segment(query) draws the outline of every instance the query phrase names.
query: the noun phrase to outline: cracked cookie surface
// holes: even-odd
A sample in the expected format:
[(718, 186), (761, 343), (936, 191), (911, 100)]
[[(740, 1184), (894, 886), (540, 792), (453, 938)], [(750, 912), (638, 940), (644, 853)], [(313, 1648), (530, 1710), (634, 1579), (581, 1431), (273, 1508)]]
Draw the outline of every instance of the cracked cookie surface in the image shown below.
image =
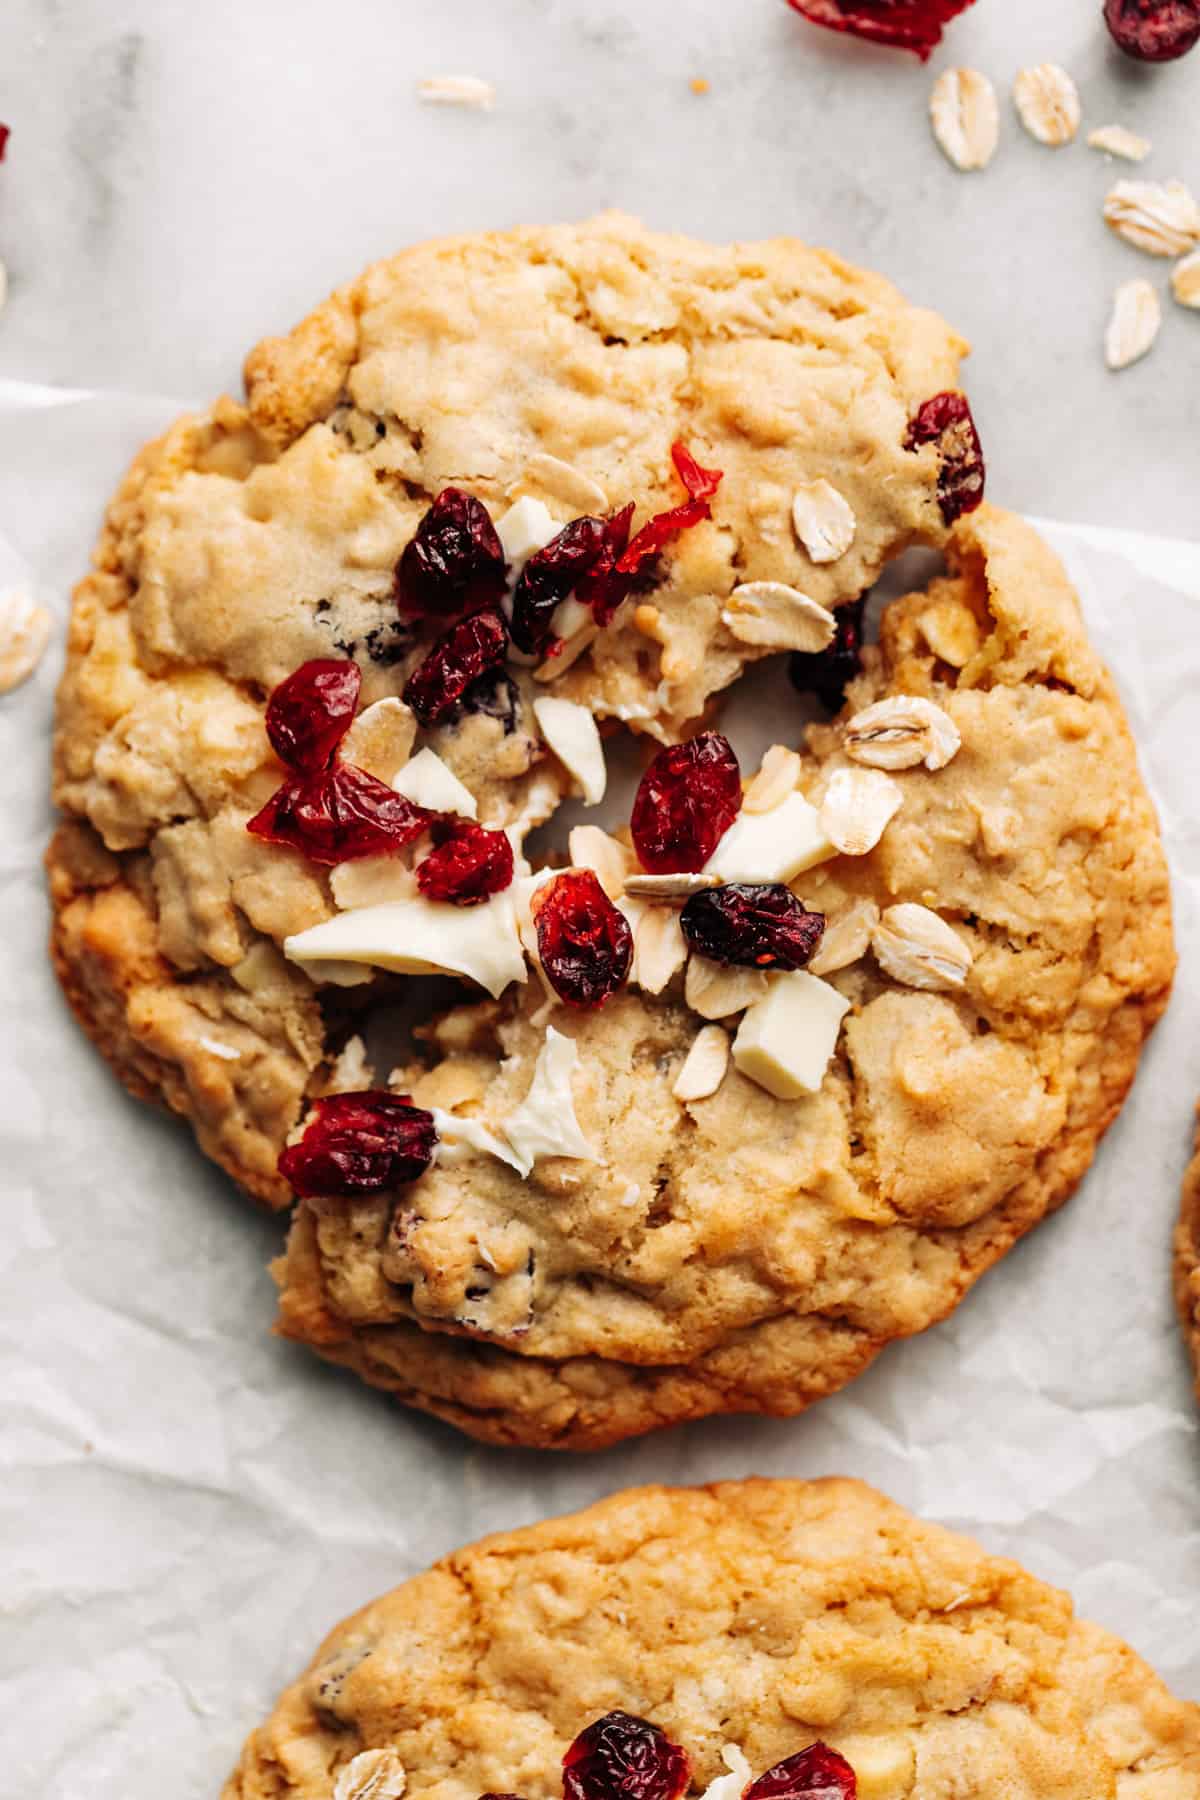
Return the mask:
[[(494, 1441), (588, 1448), (677, 1420), (730, 1409), (790, 1414), (845, 1383), (889, 1343), (945, 1317), (983, 1271), (1075, 1188), (1132, 1080), (1143, 1039), (1165, 1004), (1174, 967), (1167, 871), (1154, 815), (1110, 678), (1090, 646), (1062, 567), (1026, 525), (987, 507), (954, 533), (951, 574), (891, 605), (848, 705), (852, 712), (894, 692), (923, 697), (945, 710), (963, 741), (949, 766), (896, 772), (903, 802), (869, 855), (836, 857), (797, 879), (794, 889), (833, 926), (857, 904), (927, 906), (953, 927), (969, 968), (961, 989), (919, 992), (866, 956), (827, 976), (852, 1008), (819, 1093), (781, 1101), (731, 1067), (713, 1095), (681, 1106), (671, 1090), (701, 1022), (685, 1003), (682, 974), (655, 998), (630, 987), (598, 1014), (553, 1017), (579, 1048), (575, 1108), (598, 1160), (547, 1159), (524, 1180), (486, 1153), (433, 1170), (398, 1196), (300, 1204), (280, 1278), (282, 1329), (401, 1397)], [(527, 1089), (543, 1030), (532, 1018), (540, 993), (455, 1014), (432, 1034), (440, 1063), (395, 1077), (417, 1099), (494, 1125)], [(811, 730), (800, 785), (816, 799), (845, 762), (843, 723)]]
[(561, 1792), (561, 1757), (579, 1730), (613, 1708), (651, 1719), (693, 1759), (692, 1792), (727, 1772), (722, 1751), (739, 1749), (757, 1774), (819, 1737), (836, 1747), (856, 1769), (861, 1800), (945, 1800), (960, 1793), (1004, 1795), (1005, 1800), (1194, 1800), (1200, 1793), (1200, 1708), (1173, 1698), (1148, 1666), (1109, 1632), (1075, 1618), (1069, 1597), (962, 1537), (921, 1521), (857, 1481), (747, 1481), (700, 1489), (649, 1488), (622, 1493), (580, 1514), (494, 1537), (454, 1554), (339, 1625), (246, 1746), (223, 1800), (325, 1800), (356, 1755), (385, 1750), (395, 1792), (468, 1800), (496, 1791), (549, 1800)]

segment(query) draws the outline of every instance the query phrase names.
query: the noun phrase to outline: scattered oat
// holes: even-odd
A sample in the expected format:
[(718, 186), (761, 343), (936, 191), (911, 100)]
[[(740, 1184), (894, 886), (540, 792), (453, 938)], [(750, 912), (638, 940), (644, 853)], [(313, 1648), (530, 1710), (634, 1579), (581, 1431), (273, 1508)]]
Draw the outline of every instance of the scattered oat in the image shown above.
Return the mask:
[(547, 453), (539, 452), (529, 457), (525, 469), (526, 478), (535, 483), (544, 491), (568, 506), (578, 507), (583, 513), (602, 514), (608, 512), (609, 502), (605, 490), (591, 478), (572, 464)]
[(1072, 141), (1078, 132), (1082, 116), (1079, 94), (1075, 83), (1065, 69), (1055, 63), (1042, 63), (1021, 70), (1014, 82), (1013, 99), (1022, 124), (1031, 136), (1047, 147), (1061, 147)]
[(944, 991), (962, 987), (972, 964), (971, 952), (954, 930), (932, 910), (914, 903), (901, 903), (885, 909), (872, 933), (872, 948), (881, 967), (895, 980), (910, 987), (931, 991)]
[(824, 649), (832, 640), (837, 626), (832, 613), (798, 590), (780, 582), (762, 581), (742, 584), (734, 589), (722, 614), (723, 621), (739, 641), (764, 649), (814, 652)]
[(697, 1034), (672, 1088), (673, 1095), (683, 1103), (696, 1101), (709, 1097), (718, 1090), (727, 1071), (730, 1052), (729, 1037), (719, 1024), (707, 1024)]
[(1150, 153), (1153, 146), (1150, 141), (1129, 129), (1120, 125), (1115, 124), (1098, 128), (1089, 133), (1087, 140), (1088, 146), (1109, 155), (1140, 164)]
[(956, 669), (963, 669), (978, 652), (982, 643), (982, 635), (978, 621), (970, 608), (957, 599), (944, 599), (923, 607), (917, 619), (918, 628), (935, 657)]
[(570, 830), (568, 842), (572, 866), (591, 869), (596, 875), (609, 898), (616, 900), (624, 890), (627, 875), (632, 862), (632, 855), (621, 842), (595, 825), (580, 825)]
[(660, 993), (683, 965), (687, 956), (687, 943), (682, 931), (679, 912), (672, 907), (642, 903), (636, 900), (625, 900), (622, 906), (633, 929), (635, 953), (630, 978), (650, 994)]
[(395, 1750), (388, 1748), (360, 1752), (339, 1773), (333, 1787), (333, 1800), (400, 1800), (406, 1789), (406, 1773)]
[(1104, 218), (1111, 228), (1127, 242), (1149, 254), (1167, 257), (1183, 256), (1200, 242), (1200, 211), (1189, 189), (1179, 181), (1161, 183), (1121, 180), (1111, 189), (1104, 202)]
[(880, 911), (876, 903), (868, 899), (860, 899), (853, 902), (844, 914), (827, 924), (820, 946), (808, 965), (811, 974), (823, 976), (853, 964), (866, 956), (875, 927), (879, 924)]
[(236, 1061), (241, 1059), (241, 1051), (216, 1039), (209, 1036), (201, 1035), (197, 1040), (201, 1048), (208, 1054), (221, 1060)]
[(939, 76), (931, 92), (929, 106), (934, 134), (944, 153), (954, 166), (963, 171), (981, 170), (990, 162), (997, 148), (999, 133), (999, 112), (995, 91), (990, 80), (980, 72), (966, 68), (949, 68)]
[(757, 773), (743, 794), (742, 811), (753, 814), (772, 812), (797, 787), (802, 767), (801, 760), (796, 752), (776, 744), (767, 750)]
[(1171, 280), (1173, 294), (1179, 304), (1192, 309), (1200, 308), (1200, 251), (1195, 251), (1181, 260), (1173, 270)]
[(877, 845), (887, 825), (903, 804), (902, 789), (886, 774), (873, 768), (837, 769), (832, 776), (819, 810), (822, 830), (842, 855), (863, 856)]
[(919, 696), (899, 695), (886, 698), (855, 714), (845, 727), (844, 750), (855, 761), (878, 769), (895, 770), (911, 768), (923, 763), (928, 770), (941, 769), (957, 754), (962, 738), (952, 719), (940, 706)]
[(685, 979), (685, 1000), (687, 1005), (705, 1019), (719, 1019), (743, 1010), (766, 996), (769, 985), (768, 975), (760, 970), (720, 964), (694, 953), (688, 961)]
[(664, 901), (684, 901), (696, 893), (721, 884), (718, 876), (698, 872), (694, 873), (672, 873), (628, 876), (625, 883), (625, 892), (635, 898)]
[(710, 93), (710, 82), (705, 78), (696, 76), (691, 79), (689, 84), (691, 92), (695, 95), (702, 96)]
[(417, 720), (407, 705), (397, 697), (389, 696), (366, 707), (354, 719), (341, 746), (341, 755), (344, 760), (366, 770), (380, 780), (389, 783), (409, 761), (417, 732)]
[(18, 587), (0, 591), (0, 694), (9, 692), (19, 686), (33, 673), (46, 649), (53, 623), (50, 613), (36, 603), (28, 592)]
[(793, 499), (792, 514), (796, 534), (812, 561), (817, 564), (827, 564), (838, 560), (849, 548), (856, 534), (857, 522), (853, 510), (842, 494), (823, 478), (797, 488)]
[(494, 104), (496, 90), (492, 84), (480, 78), (471, 76), (434, 76), (418, 81), (416, 91), (422, 101), (433, 104), (459, 106), (489, 111)]
[(1145, 356), (1152, 347), (1161, 326), (1161, 307), (1158, 295), (1152, 284), (1143, 278), (1122, 283), (1117, 289), (1105, 339), (1105, 358), (1110, 371), (1121, 370)]

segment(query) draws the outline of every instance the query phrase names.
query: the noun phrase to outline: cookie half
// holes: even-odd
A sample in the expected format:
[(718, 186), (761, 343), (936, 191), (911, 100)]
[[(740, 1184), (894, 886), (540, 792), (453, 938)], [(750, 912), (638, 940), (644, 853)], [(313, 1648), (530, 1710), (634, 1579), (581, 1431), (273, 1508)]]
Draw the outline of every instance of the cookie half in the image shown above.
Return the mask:
[[(598, 1012), (546, 1011), (542, 990), (452, 1014), (431, 1033), (436, 1065), (401, 1069), (392, 1082), (442, 1117), (457, 1112), (475, 1135), (411, 1185), (386, 1195), (301, 1202), (280, 1268), (282, 1330), (403, 1399), (490, 1441), (583, 1449), (709, 1412), (790, 1414), (844, 1385), (887, 1344), (944, 1318), (992, 1263), (1073, 1191), (1131, 1083), (1144, 1039), (1166, 1003), (1174, 967), (1168, 877), (1156, 821), (1112, 681), (1087, 641), (1076, 598), (1057, 559), (1023, 523), (986, 506), (955, 529), (950, 574), (891, 605), (841, 718), (811, 732), (791, 778), (825, 821), (835, 783), (883, 780), (889, 816), (871, 850), (829, 856), (792, 883), (827, 923), (819, 979), (708, 967), (695, 954), (655, 993), (634, 982)], [(801, 992), (845, 1015), (827, 1038), (812, 1091), (772, 1091), (756, 1031), (773, 982), (810, 982)], [(519, 1174), (477, 1132), (499, 1133), (537, 1085), (551, 1031), (571, 1072), (554, 1105), (580, 1135)], [(721, 1041), (716, 1080), (689, 1097), (681, 1078), (702, 1032)], [(906, 722), (942, 721), (925, 763), (896, 748)], [(759, 816), (769, 839), (788, 835), (795, 799)], [(888, 773), (858, 761), (879, 719)], [(785, 1047), (809, 1030), (807, 1015), (783, 1019)]]
[[(398, 605), (396, 568), (436, 495), (458, 486), (497, 518), (525, 502), (513, 534), (527, 553), (548, 528), (633, 507), (635, 526), (684, 500), (671, 452), (678, 440), (722, 476), (718, 498), (638, 570), (637, 590), (603, 631), (586, 625), (450, 710), (418, 738), (473, 792), (483, 823), (525, 830), (549, 816), (574, 781), (538, 726), (532, 701), (540, 691), (663, 739), (675, 735), (751, 662), (789, 645), (788, 630), (729, 609), (734, 588), (769, 580), (798, 589), (819, 613), (858, 596), (906, 543), (942, 541), (963, 465), (954, 430), (921, 423), (926, 403), (956, 389), (963, 342), (933, 314), (911, 307), (887, 282), (789, 240), (722, 248), (652, 233), (611, 215), (577, 227), (533, 229), (427, 244), (368, 270), (289, 335), (260, 345), (246, 363), (246, 399), (182, 421), (139, 456), (110, 508), (91, 572), (75, 595), (55, 743), (55, 797), (70, 819), (50, 849), (56, 967), (78, 1015), (128, 1087), (187, 1116), (205, 1150), (262, 1201), (288, 1203), (275, 1166), (282, 1141), (326, 1078), (350, 999), (280, 958), (281, 943), (337, 910), (327, 872), (248, 835), (245, 826), (281, 780), (262, 728), (267, 695), (311, 658), (353, 658), (362, 673), (362, 706), (399, 699), (445, 621), (425, 619)], [(414, 720), (392, 711), (392, 738), (359, 759), (386, 781), (414, 747)]]
[[(857, 1481), (749, 1481), (699, 1489), (646, 1488), (621, 1494), (577, 1515), (485, 1540), (446, 1559), (339, 1625), (246, 1746), (223, 1800), (395, 1800), (404, 1793), (473, 1800), (486, 1793), (606, 1800), (643, 1791), (614, 1779), (644, 1777), (652, 1794), (710, 1793), (736, 1800), (748, 1783), (821, 1742), (820, 1780), (794, 1761), (774, 1793), (831, 1791), (842, 1800), (934, 1800), (956, 1794), (1002, 1794), (1012, 1800), (1193, 1800), (1200, 1792), (1200, 1707), (1173, 1698), (1150, 1668), (1113, 1635), (1075, 1617), (1069, 1597), (964, 1538), (919, 1520)], [(579, 1735), (605, 1717), (614, 1758), (576, 1753), (565, 1789), (562, 1761)], [(622, 1743), (642, 1752), (622, 1765)]]

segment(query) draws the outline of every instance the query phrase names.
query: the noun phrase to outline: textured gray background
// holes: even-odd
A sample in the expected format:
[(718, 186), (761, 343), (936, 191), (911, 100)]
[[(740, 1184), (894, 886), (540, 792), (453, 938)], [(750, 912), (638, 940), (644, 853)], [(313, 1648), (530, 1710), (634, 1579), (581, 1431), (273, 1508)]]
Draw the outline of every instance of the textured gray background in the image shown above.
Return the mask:
[[(985, 175), (961, 176), (944, 162), (929, 136), (924, 104), (934, 69), (956, 60), (988, 70), (1003, 94), (1024, 63), (1060, 59), (1079, 80), (1090, 124), (1123, 120), (1155, 140), (1148, 174), (1200, 179), (1200, 55), (1173, 68), (1144, 72), (1110, 50), (1095, 0), (985, 0), (956, 24), (930, 70), (909, 57), (848, 44), (806, 25), (777, 0), (223, 0), (5, 0), (0, 10), (0, 114), (15, 131), (0, 182), (0, 253), (10, 265), (11, 301), (0, 323), (0, 374), (200, 396), (236, 382), (241, 353), (264, 331), (285, 326), (365, 261), (422, 235), (627, 207), (654, 223), (721, 237), (796, 232), (881, 268), (916, 298), (939, 307), (976, 345), (969, 377), (999, 499), (1038, 514), (1200, 536), (1184, 497), (1195, 490), (1200, 319), (1169, 304), (1162, 338), (1150, 361), (1115, 378), (1104, 371), (1099, 346), (1114, 284), (1143, 272), (1165, 285), (1167, 268), (1110, 239), (1098, 213), (1109, 178), (1127, 170), (1082, 147), (1047, 152), (1024, 136), (1005, 98), (1002, 150)], [(500, 88), (497, 112), (481, 116), (417, 105), (414, 79), (443, 71), (484, 74)], [(694, 73), (713, 84), (704, 100), (688, 92)]]

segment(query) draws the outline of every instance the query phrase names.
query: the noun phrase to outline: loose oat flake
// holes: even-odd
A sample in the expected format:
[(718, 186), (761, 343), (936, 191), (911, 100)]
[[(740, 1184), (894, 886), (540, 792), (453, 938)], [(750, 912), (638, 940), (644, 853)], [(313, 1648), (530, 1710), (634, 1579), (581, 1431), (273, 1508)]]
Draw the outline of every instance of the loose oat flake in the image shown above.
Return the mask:
[(1087, 140), (1088, 146), (1103, 153), (1136, 163), (1142, 162), (1150, 153), (1152, 146), (1151, 141), (1120, 125), (1115, 124), (1098, 128), (1089, 133)]
[(406, 1789), (406, 1773), (395, 1750), (388, 1748), (360, 1752), (338, 1774), (333, 1790), (333, 1800), (400, 1800)]
[(928, 991), (945, 991), (963, 987), (972, 963), (971, 952), (958, 935), (937, 913), (919, 904), (903, 903), (886, 908), (872, 934), (872, 947), (881, 968), (895, 980), (907, 986)]
[(494, 85), (480, 78), (471, 76), (438, 76), (419, 80), (416, 90), (419, 98), (427, 103), (443, 105), (453, 105), (490, 111), (494, 103), (496, 91)]
[(718, 1090), (728, 1069), (730, 1051), (729, 1038), (721, 1025), (709, 1024), (701, 1028), (691, 1046), (672, 1089), (674, 1096), (682, 1102), (691, 1102), (709, 1097)]
[(1172, 273), (1172, 290), (1177, 303), (1191, 309), (1200, 309), (1200, 251), (1195, 251), (1178, 263)]
[(1113, 309), (1105, 336), (1105, 353), (1107, 365), (1113, 371), (1121, 370), (1146, 355), (1157, 337), (1161, 324), (1161, 307), (1158, 295), (1152, 284), (1143, 278), (1122, 283), (1115, 292)]
[(802, 592), (784, 583), (772, 581), (759, 581), (739, 585), (732, 592), (722, 615), (723, 621), (737, 640), (756, 647), (773, 650), (793, 650), (812, 653), (821, 651), (832, 641), (836, 628), (834, 615)]
[(796, 533), (811, 560), (817, 564), (827, 564), (839, 560), (852, 544), (856, 531), (856, 519), (853, 510), (842, 494), (823, 478), (797, 488), (793, 499), (792, 514)]
[(1050, 147), (1060, 147), (1074, 140), (1081, 122), (1082, 110), (1076, 84), (1066, 70), (1054, 63), (1043, 63), (1022, 69), (1015, 79), (1013, 90), (1014, 103), (1023, 126), (1038, 142)]
[(863, 958), (869, 949), (873, 933), (880, 920), (880, 910), (876, 903), (868, 899), (860, 899), (853, 902), (844, 914), (828, 923), (820, 946), (809, 965), (809, 972), (818, 976), (823, 976), (854, 964)]
[(931, 92), (929, 106), (934, 135), (946, 156), (954, 166), (965, 172), (983, 169), (990, 163), (999, 142), (999, 111), (994, 87), (986, 75), (970, 68), (949, 68), (939, 76)]
[(1177, 180), (1162, 183), (1122, 180), (1115, 185), (1106, 197), (1103, 210), (1106, 222), (1124, 240), (1148, 254), (1167, 257), (1182, 256), (1194, 248), (1200, 240), (1200, 209), (1188, 188)]
[(798, 784), (802, 766), (800, 757), (796, 752), (777, 744), (767, 750), (757, 773), (746, 788), (743, 797), (743, 812), (758, 815), (771, 811), (785, 800)]
[(837, 769), (832, 776), (820, 808), (821, 825), (830, 841), (843, 854), (861, 857), (877, 845), (888, 824), (902, 805), (902, 789), (887, 774), (872, 768)]
[(46, 649), (53, 623), (50, 613), (36, 603), (24, 589), (14, 587), (0, 592), (0, 693), (9, 692), (24, 682), (33, 673)]
[(845, 727), (844, 750), (852, 760), (868, 766), (887, 770), (907, 769), (922, 764), (929, 770), (941, 769), (955, 756), (961, 744), (961, 736), (951, 717), (938, 705), (919, 696), (897, 695), (882, 699), (853, 716)]

